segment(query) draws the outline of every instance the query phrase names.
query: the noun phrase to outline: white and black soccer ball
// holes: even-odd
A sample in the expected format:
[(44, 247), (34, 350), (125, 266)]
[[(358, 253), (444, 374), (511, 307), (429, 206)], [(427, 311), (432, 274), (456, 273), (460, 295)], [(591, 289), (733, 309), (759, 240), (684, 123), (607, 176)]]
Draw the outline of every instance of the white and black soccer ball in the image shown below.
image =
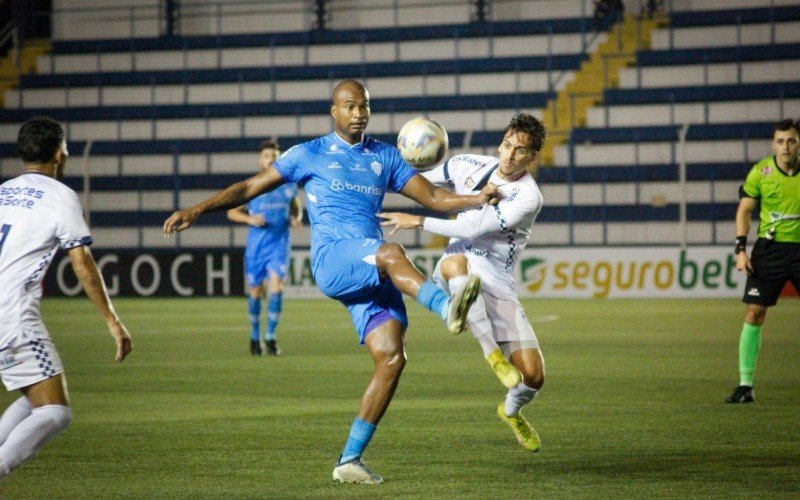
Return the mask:
[(403, 158), (417, 170), (426, 170), (442, 162), (448, 150), (448, 136), (444, 127), (437, 122), (423, 117), (417, 117), (405, 123), (398, 134), (397, 145)]

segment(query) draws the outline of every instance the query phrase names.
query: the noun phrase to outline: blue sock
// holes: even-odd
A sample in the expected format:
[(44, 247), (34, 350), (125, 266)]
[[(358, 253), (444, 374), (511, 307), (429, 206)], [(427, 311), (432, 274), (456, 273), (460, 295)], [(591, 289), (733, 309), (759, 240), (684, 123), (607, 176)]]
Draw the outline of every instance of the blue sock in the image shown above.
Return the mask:
[(265, 340), (275, 340), (276, 334), (276, 330), (282, 308), (282, 293), (276, 293), (270, 294), (268, 301), (268, 326), (265, 335)]
[(376, 429), (376, 425), (367, 422), (359, 418), (356, 418), (351, 428), (349, 436), (340, 458), (339, 463), (343, 463), (361, 456), (369, 443)]
[(261, 300), (248, 296), (248, 307), (249, 319), (251, 326), (251, 340), (255, 341), (259, 341), (260, 324)]
[(442, 320), (446, 320), (448, 307), (448, 298), (445, 293), (430, 281), (426, 280), (420, 287), (416, 300), (422, 305), (433, 312), (439, 315)]

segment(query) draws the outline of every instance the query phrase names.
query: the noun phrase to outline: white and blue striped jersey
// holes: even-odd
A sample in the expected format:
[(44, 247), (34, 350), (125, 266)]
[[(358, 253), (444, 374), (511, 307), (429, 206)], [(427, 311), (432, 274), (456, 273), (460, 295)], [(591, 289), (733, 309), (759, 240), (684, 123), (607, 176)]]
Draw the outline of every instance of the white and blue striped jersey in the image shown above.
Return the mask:
[(79, 246), (91, 244), (92, 240), (76, 193), (64, 184), (47, 175), (36, 173), (25, 173), (0, 185), (0, 284), (0, 345), (6, 345), (9, 338), (17, 336), (20, 329), (35, 331), (39, 334), (45, 332), (39, 313), (39, 303), (42, 293), (41, 282), (59, 247), (67, 250)]
[(294, 182), (303, 187), (307, 198), (306, 206), (311, 226), (311, 251), (313, 260), (320, 246), (335, 241), (346, 239), (383, 239), (382, 231), (376, 214), (380, 211), (386, 191), (399, 192), (416, 173), (402, 158), (396, 147), (368, 137), (358, 144), (350, 145), (333, 132), (327, 135), (291, 148), (275, 162), (274, 167), (287, 182)]
[(536, 182), (529, 173), (514, 181), (509, 182), (500, 178), (496, 171), (499, 160), (495, 157), (479, 155), (465, 154), (453, 157), (444, 164), (422, 174), (433, 183), (442, 186), (450, 186), (456, 194), (475, 194), (489, 182), (498, 186), (502, 197), (497, 205), (489, 205), (459, 213), (455, 221), (426, 217), (423, 226), (425, 230), (451, 238), (444, 254), (464, 254), (468, 257), (471, 272), (481, 277), (484, 290), (499, 298), (516, 299), (513, 270), (518, 257), (529, 241), (534, 223), (543, 205), (543, 198)]

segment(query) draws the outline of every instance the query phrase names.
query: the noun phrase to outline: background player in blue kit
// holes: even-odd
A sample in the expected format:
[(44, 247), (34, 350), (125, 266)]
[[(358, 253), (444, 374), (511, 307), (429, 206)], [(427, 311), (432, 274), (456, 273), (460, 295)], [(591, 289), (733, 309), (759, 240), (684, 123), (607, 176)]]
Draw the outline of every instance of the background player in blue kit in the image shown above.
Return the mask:
[[(248, 235), (245, 253), (245, 268), (248, 291), (248, 313), (251, 326), (250, 353), (256, 356), (261, 356), (260, 329), (261, 302), (264, 292), (264, 281), (268, 283), (267, 327), (264, 332), (264, 343), (268, 354), (276, 356), (281, 352), (276, 341), (276, 331), (282, 308), (283, 281), (288, 267), (290, 253), (289, 226), (298, 227), (302, 224), (302, 209), (295, 184), (286, 184), (270, 192), (260, 195), (246, 204), (228, 211), (227, 216), (232, 221), (249, 225)], [(272, 166), (280, 155), (278, 142), (267, 140), (260, 145), (259, 166), (262, 171)]]
[(480, 292), (480, 280), (473, 276), (464, 288), (450, 299), (412, 265), (401, 245), (385, 242), (377, 216), (387, 190), (395, 191), (431, 209), (443, 212), (458, 211), (498, 202), (498, 188), (491, 183), (474, 195), (459, 195), (435, 186), (404, 162), (397, 148), (364, 135), (370, 116), (369, 95), (364, 85), (355, 80), (344, 80), (334, 88), (331, 114), (334, 120), (334, 132), (291, 148), (270, 168), (244, 181), (234, 184), (205, 201), (171, 215), (164, 223), (165, 236), (187, 229), (204, 213), (238, 206), (260, 194), (274, 189), (286, 182), (296, 182), (304, 188), (311, 227), (312, 272), (318, 286), (326, 295), (339, 301), (348, 308), (361, 343), (367, 346), (375, 365), (373, 375), (362, 397), (358, 416), (353, 423), (343, 451), (333, 471), (333, 480), (347, 483), (380, 484), (383, 478), (367, 468), (361, 458), (392, 398), (405, 365), (405, 333), (408, 323), (401, 291), (444, 319), (450, 332), (459, 333), (467, 329), (467, 312)]

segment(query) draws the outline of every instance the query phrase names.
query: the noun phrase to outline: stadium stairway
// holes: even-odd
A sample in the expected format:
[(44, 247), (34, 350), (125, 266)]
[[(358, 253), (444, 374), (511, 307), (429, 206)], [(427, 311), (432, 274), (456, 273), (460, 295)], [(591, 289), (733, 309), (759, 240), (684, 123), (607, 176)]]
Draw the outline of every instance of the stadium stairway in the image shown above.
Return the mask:
[(604, 90), (618, 85), (620, 69), (635, 62), (636, 51), (650, 48), (651, 33), (655, 28), (664, 26), (667, 22), (666, 16), (660, 15), (650, 18), (641, 18), (629, 13), (609, 28), (607, 40), (598, 45), (597, 49), (589, 54), (589, 58), (582, 62), (579, 70), (574, 73), (574, 79), (558, 92), (554, 100), (549, 101), (543, 112), (543, 119), (550, 132), (548, 141), (542, 151), (541, 162), (542, 166), (552, 166), (555, 162), (555, 148), (568, 140), (573, 127), (585, 125), (587, 112), (589, 108), (602, 102)]

